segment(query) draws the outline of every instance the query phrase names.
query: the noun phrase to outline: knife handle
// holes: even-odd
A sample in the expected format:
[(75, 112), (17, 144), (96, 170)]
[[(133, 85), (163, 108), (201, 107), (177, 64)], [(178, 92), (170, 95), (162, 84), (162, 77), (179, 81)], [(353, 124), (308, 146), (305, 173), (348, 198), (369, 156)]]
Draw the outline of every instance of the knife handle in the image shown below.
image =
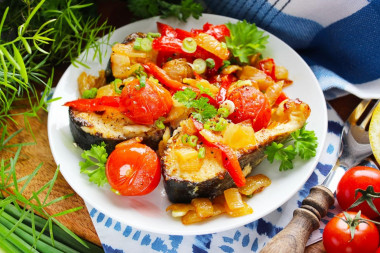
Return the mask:
[(294, 211), (292, 221), (279, 233), (262, 249), (261, 253), (274, 253), (287, 252), (302, 253), (304, 252), (306, 243), (312, 231), (318, 229), (320, 224), (320, 219), (326, 215), (329, 208), (334, 202), (334, 194), (326, 187), (320, 185), (312, 187), (309, 194), (302, 202), (302, 206)]

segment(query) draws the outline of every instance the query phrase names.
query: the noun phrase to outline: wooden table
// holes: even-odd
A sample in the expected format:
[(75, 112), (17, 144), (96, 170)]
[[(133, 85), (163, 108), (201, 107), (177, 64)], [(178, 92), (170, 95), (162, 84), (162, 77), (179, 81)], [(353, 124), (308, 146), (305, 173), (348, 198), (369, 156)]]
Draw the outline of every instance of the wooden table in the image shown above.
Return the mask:
[[(19, 178), (29, 174), (42, 162), (43, 166), (33, 182), (24, 192), (26, 196), (30, 196), (32, 192), (37, 190), (48, 181), (52, 178), (57, 167), (54, 161), (50, 150), (47, 133), (47, 113), (40, 110), (39, 115), (40, 119), (31, 119), (30, 121), (37, 145), (29, 146), (23, 148), (22, 153), (17, 164), (17, 174)], [(62, 223), (75, 233), (85, 239), (100, 245), (100, 242), (83, 201), (76, 193), (74, 196), (64, 201), (58, 203), (52, 206), (47, 207), (47, 211), (52, 214), (74, 207), (83, 206), (82, 210), (69, 214), (59, 218)], [(119, 8), (114, 6), (111, 9), (108, 1), (98, 1), (100, 5), (99, 9), (101, 10), (104, 16), (109, 18), (109, 23), (119, 28), (130, 21), (123, 18), (127, 16), (123, 11), (125, 2), (120, 3), (116, 1), (112, 5), (119, 4)], [(361, 101), (353, 95), (350, 95), (331, 101), (331, 104), (342, 118), (346, 119), (354, 107)], [(54, 188), (51, 194), (51, 198), (59, 197), (74, 192), (65, 180), (62, 175), (59, 175)], [(28, 142), (33, 142), (33, 138), (27, 131), (23, 131), (12, 140), (13, 143)], [(14, 117), (18, 124), (11, 122), (9, 123), (8, 130), (12, 132), (24, 127), (23, 118), (19, 117)], [(323, 244), (320, 242), (306, 248), (306, 252), (324, 252)], [(55, 78), (55, 84), (60, 76), (61, 71), (56, 71)], [(10, 153), (0, 154), (9, 157), (13, 155)]]

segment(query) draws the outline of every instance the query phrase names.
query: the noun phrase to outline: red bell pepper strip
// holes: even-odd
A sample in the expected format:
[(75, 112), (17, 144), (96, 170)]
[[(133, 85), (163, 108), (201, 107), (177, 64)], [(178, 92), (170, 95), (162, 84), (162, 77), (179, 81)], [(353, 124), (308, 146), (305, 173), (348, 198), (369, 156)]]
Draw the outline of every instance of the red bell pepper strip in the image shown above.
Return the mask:
[(193, 37), (196, 35), (192, 33), (178, 28), (175, 29), (175, 30), (177, 34), (177, 38), (181, 39), (182, 40), (188, 37)]
[[(265, 74), (269, 76), (275, 81), (278, 81), (276, 80), (275, 71), (275, 63), (273, 59), (274, 58), (268, 58), (263, 60), (262, 60), (258, 62), (259, 66), (259, 69), (265, 72)], [(269, 64), (269, 70), (267, 67)]]
[(159, 22), (157, 22), (157, 29), (158, 31), (161, 35), (161, 37), (171, 37), (176, 38), (177, 36), (177, 34), (174, 28), (166, 24)]
[(226, 100), (226, 98), (227, 92), (232, 82), (233, 82), (237, 79), (232, 74), (228, 74), (221, 77), (221, 82), (220, 86), (219, 91), (215, 99), (218, 104), (220, 104)]
[(65, 103), (64, 106), (68, 106), (76, 110), (84, 112), (103, 111), (110, 107), (116, 108), (120, 110), (122, 110), (120, 100), (121, 102), (121, 98), (118, 96), (104, 96), (100, 98), (88, 99), (79, 99)]
[(275, 102), (276, 105), (278, 105), (283, 101), (289, 98), (288, 97), (284, 92), (281, 92), (281, 93)]
[(230, 32), (226, 25), (223, 24), (219, 25), (213, 25), (207, 22), (207, 23), (204, 24), (203, 29), (192, 29), (191, 32), (192, 33), (195, 35), (199, 34), (200, 33), (205, 33), (211, 35), (220, 41), (224, 40), (225, 35), (226, 36), (230, 36)]
[(199, 90), (198, 89), (184, 84), (180, 82), (169, 77), (169, 75), (162, 69), (155, 64), (151, 62), (149, 62), (142, 64), (142, 65), (147, 72), (151, 74), (157, 79), (158, 79), (160, 83), (171, 89), (176, 91), (183, 90), (186, 88), (190, 88), (197, 92), (199, 92)]
[(173, 37), (161, 36), (161, 37), (154, 39), (152, 43), (152, 47), (154, 50), (168, 52), (177, 53), (183, 52), (182, 47), (182, 42), (180, 39)]
[(246, 181), (246, 180), (241, 168), (237, 157), (233, 150), (229, 146), (225, 145), (215, 142), (210, 142), (200, 134), (200, 131), (203, 130), (203, 124), (192, 118), (194, 124), (196, 129), (197, 129), (198, 133), (197, 132), (198, 137), (206, 146), (220, 149), (222, 152), (222, 156), (223, 164), (224, 168), (228, 171), (231, 177), (234, 181), (237, 187), (241, 187), (245, 185)]

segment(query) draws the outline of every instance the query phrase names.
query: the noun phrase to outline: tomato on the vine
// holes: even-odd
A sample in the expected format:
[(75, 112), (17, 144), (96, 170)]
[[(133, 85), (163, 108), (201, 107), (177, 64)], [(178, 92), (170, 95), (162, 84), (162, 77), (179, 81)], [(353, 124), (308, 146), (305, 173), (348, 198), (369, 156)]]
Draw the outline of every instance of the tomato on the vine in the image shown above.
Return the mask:
[[(355, 201), (363, 196), (362, 192), (366, 191), (367, 187), (372, 185), (375, 194), (369, 194), (368, 199), (373, 202), (375, 208), (380, 212), (380, 170), (375, 169), (370, 167), (362, 166), (358, 166), (350, 169), (344, 174), (338, 185), (336, 195), (338, 202), (342, 209), (347, 210)], [(374, 218), (379, 216), (368, 204), (365, 200), (362, 203), (355, 207), (348, 210), (357, 211), (361, 210), (362, 213), (370, 218)], [(362, 189), (358, 193), (355, 198), (355, 191), (358, 189)], [(378, 194), (377, 198), (373, 197)]]
[(263, 128), (267, 127), (271, 117), (271, 107), (268, 98), (260, 91), (254, 87), (248, 86), (235, 88), (229, 95), (227, 99), (231, 100), (235, 106), (235, 110), (229, 117), (234, 123), (238, 123), (248, 119), (252, 121), (252, 126), (255, 131), (258, 131)]
[(145, 145), (137, 142), (129, 142), (117, 145), (115, 149), (108, 158), (106, 165), (106, 173), (108, 181), (113, 190), (124, 196), (135, 196), (148, 194), (156, 188), (160, 180), (161, 176), (160, 163), (157, 154), (152, 149)]
[[(378, 247), (379, 243), (379, 232), (374, 223), (369, 221), (365, 221), (355, 220), (356, 212), (347, 212), (350, 221), (347, 221), (347, 217), (342, 212), (330, 220), (326, 226), (323, 233), (323, 244), (327, 252), (339, 253), (343, 252), (358, 253), (364, 253), (362, 252), (371, 253), (375, 253)], [(352, 227), (354, 232), (353, 238), (352, 239), (349, 223), (352, 223)], [(365, 215), (361, 215), (361, 218), (368, 219)]]

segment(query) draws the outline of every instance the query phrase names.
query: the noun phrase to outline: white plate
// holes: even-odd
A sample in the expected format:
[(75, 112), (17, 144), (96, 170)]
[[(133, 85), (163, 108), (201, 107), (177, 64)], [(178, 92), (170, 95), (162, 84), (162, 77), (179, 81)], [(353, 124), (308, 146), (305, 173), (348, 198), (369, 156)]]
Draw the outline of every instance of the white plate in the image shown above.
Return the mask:
[[(50, 146), (55, 160), (60, 167), (60, 171), (72, 188), (86, 201), (103, 213), (117, 220), (142, 230), (165, 234), (190, 235), (218, 232), (238, 227), (258, 219), (268, 214), (280, 206), (294, 195), (303, 185), (310, 176), (316, 165), (327, 134), (327, 112), (324, 96), (314, 75), (308, 66), (298, 54), (283, 42), (271, 34), (267, 48), (263, 53), (264, 56), (273, 57), (277, 65), (283, 65), (289, 70), (290, 78), (295, 82), (284, 90), (290, 98), (299, 98), (309, 104), (311, 108), (311, 114), (306, 128), (314, 130), (319, 141), (316, 157), (307, 161), (296, 160), (295, 169), (279, 173), (278, 164), (272, 165), (265, 161), (254, 170), (254, 174), (262, 173), (266, 175), (272, 180), (272, 184), (261, 193), (248, 200), (249, 205), (255, 210), (253, 214), (237, 218), (232, 218), (222, 215), (206, 222), (199, 224), (184, 226), (180, 221), (173, 218), (165, 210), (169, 203), (162, 183), (151, 193), (145, 196), (137, 197), (128, 197), (118, 196), (111, 191), (108, 185), (100, 188), (89, 182), (88, 176), (80, 173), (79, 163), (82, 150), (73, 145), (73, 139), (69, 129), (68, 107), (62, 106), (66, 101), (76, 100), (79, 96), (77, 85), (77, 78), (82, 71), (96, 75), (100, 69), (105, 69), (111, 51), (110, 47), (104, 47), (108, 52), (102, 64), (95, 62), (87, 62), (91, 69), (80, 67), (69, 66), (57, 85), (54, 97), (63, 97), (51, 105), (48, 121), (48, 130)], [(156, 21), (160, 21), (182, 29), (201, 28), (204, 23), (221, 24), (228, 22), (234, 22), (238, 20), (216, 15), (204, 14), (199, 20), (191, 19), (186, 24), (173, 19), (162, 20), (157, 17), (136, 22), (117, 29), (112, 36), (110, 43), (122, 41), (126, 35), (135, 32), (156, 32)]]

